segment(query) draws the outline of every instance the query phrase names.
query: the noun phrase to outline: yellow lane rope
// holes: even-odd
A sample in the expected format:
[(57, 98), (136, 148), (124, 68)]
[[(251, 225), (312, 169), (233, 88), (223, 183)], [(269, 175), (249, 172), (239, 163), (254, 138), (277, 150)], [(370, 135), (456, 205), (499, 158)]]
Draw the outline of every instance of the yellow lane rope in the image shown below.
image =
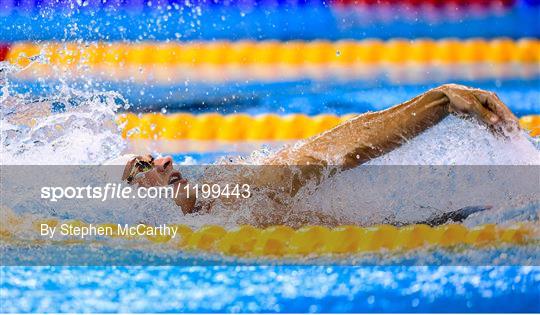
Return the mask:
[[(193, 140), (212, 140), (235, 141), (245, 140), (249, 141), (276, 140), (290, 140), (303, 139), (325, 131), (350, 118), (355, 115), (338, 116), (329, 114), (314, 116), (299, 114), (283, 116), (272, 114), (267, 114), (256, 116), (251, 116), (247, 114), (239, 114), (223, 115), (215, 113), (203, 114), (198, 115), (183, 113), (165, 115), (160, 113), (143, 114), (139, 115), (130, 113), (118, 115), (118, 122), (122, 128), (123, 136), (129, 139), (178, 140), (186, 139)], [(523, 116), (520, 120), (521, 127), (529, 131), (533, 137), (540, 135), (540, 115)]]
[[(117, 224), (99, 224), (95, 227), (110, 228), (111, 234), (102, 237), (144, 242), (148, 244), (163, 244), (177, 250), (220, 253), (228, 255), (252, 257), (265, 256), (301, 256), (343, 254), (355, 254), (385, 250), (404, 251), (429, 247), (475, 246), (476, 247), (509, 244), (519, 245), (537, 241), (539, 236), (538, 229), (530, 223), (519, 223), (505, 227), (490, 224), (469, 228), (459, 224), (450, 224), (434, 227), (423, 225), (411, 225), (399, 228), (389, 225), (380, 225), (369, 227), (361, 227), (352, 225), (329, 228), (322, 226), (308, 226), (295, 230), (286, 226), (274, 226), (263, 229), (245, 225), (229, 230), (217, 225), (209, 225), (195, 230), (186, 225), (176, 224), (167, 226), (178, 228), (177, 236), (173, 238), (169, 235), (135, 236), (121, 235)], [(61, 221), (54, 219), (35, 220), (31, 227), (38, 236), (41, 224), (46, 224), (50, 227), (57, 227), (64, 224), (73, 227), (83, 227), (89, 225), (79, 220)], [(0, 230), (0, 236), (6, 241), (18, 239), (13, 232), (16, 225), (7, 226)], [(59, 243), (69, 244), (83, 242), (70, 238)], [(37, 243), (45, 242), (38, 238)]]
[(10, 46), (6, 59), (11, 63), (25, 66), (30, 62), (27, 57), (35, 56), (41, 54), (48, 58), (51, 64), (72, 67), (83, 65), (113, 67), (152, 65), (226, 65), (281, 64), (293, 66), (304, 64), (337, 64), (348, 65), (356, 63), (365, 64), (379, 64), (383, 63), (396, 64), (411, 63), (434, 64), (475, 63), (509, 63), (540, 64), (540, 40), (529, 38), (514, 40), (505, 37), (491, 40), (477, 39), (462, 40), (454, 39), (433, 40), (429, 39), (419, 39), (415, 40), (395, 39), (384, 41), (372, 39), (358, 41), (348, 40), (334, 42), (324, 41), (290, 41), (286, 42), (272, 41), (171, 42), (167, 43), (151, 42), (130, 43), (126, 42), (69, 43), (49, 42), (36, 43), (30, 42), (17, 42)]

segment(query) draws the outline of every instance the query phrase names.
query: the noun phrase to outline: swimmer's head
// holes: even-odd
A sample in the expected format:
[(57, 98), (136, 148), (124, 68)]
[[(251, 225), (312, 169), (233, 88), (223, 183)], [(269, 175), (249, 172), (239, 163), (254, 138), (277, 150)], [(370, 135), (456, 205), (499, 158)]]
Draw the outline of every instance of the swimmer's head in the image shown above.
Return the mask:
[[(187, 180), (182, 177), (179, 171), (174, 169), (172, 157), (168, 156), (156, 158), (150, 155), (141, 155), (133, 157), (126, 162), (122, 176), (122, 180), (131, 185), (136, 185), (140, 187), (146, 187), (173, 186), (175, 191), (183, 192), (183, 187), (187, 184)], [(195, 208), (195, 197), (188, 198), (184, 193), (175, 194), (174, 201), (182, 210), (184, 214), (193, 212)]]
[(135, 184), (144, 187), (164, 186), (173, 185), (184, 180), (178, 171), (173, 168), (173, 161), (170, 156), (155, 158), (151, 155), (140, 155), (132, 158), (127, 162), (122, 175), (122, 180), (128, 182), (128, 184)]

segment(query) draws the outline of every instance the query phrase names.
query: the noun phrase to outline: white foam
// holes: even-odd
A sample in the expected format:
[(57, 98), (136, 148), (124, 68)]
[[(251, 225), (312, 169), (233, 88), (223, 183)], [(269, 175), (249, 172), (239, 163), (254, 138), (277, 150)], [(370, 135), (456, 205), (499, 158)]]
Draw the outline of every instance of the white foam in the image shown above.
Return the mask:
[(409, 141), (408, 143), (385, 155), (366, 163), (368, 165), (536, 165), (540, 164), (540, 151), (534, 145), (538, 146), (538, 139), (532, 139), (523, 132), (507, 138), (493, 135), (486, 127), (472, 121), (463, 119), (453, 116), (449, 116), (437, 125)]
[[(117, 107), (116, 103), (121, 97), (115, 93), (86, 93), (70, 90), (61, 95), (37, 100), (29, 99), (27, 95), (13, 94), (6, 97), (1, 101), (2, 121), (1, 127), (2, 159), (4, 164), (11, 165), (69, 165), (100, 164), (107, 160), (118, 156), (125, 147), (125, 142), (122, 138), (115, 120)], [(65, 112), (51, 113), (53, 105), (58, 106), (65, 106)]]
[[(523, 132), (509, 137), (496, 136), (484, 127), (474, 122), (450, 116), (434, 127), (408, 142), (399, 148), (365, 164), (373, 166), (388, 166), (384, 168), (368, 168), (369, 178), (366, 178), (366, 169), (362, 167), (346, 171), (325, 181), (318, 187), (307, 188), (305, 194), (297, 199), (300, 209), (312, 209), (338, 218), (342, 221), (363, 225), (386, 223), (409, 223), (423, 221), (433, 216), (465, 207), (489, 205), (494, 209), (471, 216), (471, 222), (497, 222), (509, 221), (516, 217), (538, 218), (538, 186), (540, 178), (526, 182), (515, 176), (511, 178), (500, 176), (489, 187), (485, 187), (485, 180), (472, 168), (473, 174), (452, 174), (448, 168), (417, 169), (418, 174), (403, 179), (403, 168), (397, 168), (395, 174), (387, 168), (393, 165), (540, 165), (540, 150), (536, 147), (538, 139), (532, 139)], [(517, 170), (523, 172), (524, 178), (531, 178), (527, 172), (533, 169), (525, 168)], [(508, 213), (509, 209), (519, 209), (523, 211)]]

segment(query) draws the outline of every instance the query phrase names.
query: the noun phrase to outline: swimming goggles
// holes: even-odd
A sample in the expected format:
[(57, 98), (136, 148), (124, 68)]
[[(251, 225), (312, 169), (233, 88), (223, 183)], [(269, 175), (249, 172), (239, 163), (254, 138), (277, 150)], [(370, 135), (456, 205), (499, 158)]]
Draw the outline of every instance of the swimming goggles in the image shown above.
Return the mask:
[(146, 155), (144, 156), (139, 156), (135, 158), (128, 164), (129, 170), (128, 174), (122, 179), (127, 180), (128, 184), (131, 184), (135, 177), (150, 170), (154, 167), (154, 157), (151, 155)]

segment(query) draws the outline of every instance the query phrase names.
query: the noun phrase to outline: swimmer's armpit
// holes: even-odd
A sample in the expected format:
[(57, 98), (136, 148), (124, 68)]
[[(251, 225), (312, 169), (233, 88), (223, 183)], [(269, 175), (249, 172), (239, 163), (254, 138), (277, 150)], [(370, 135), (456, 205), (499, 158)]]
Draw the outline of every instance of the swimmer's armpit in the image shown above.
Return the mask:
[(469, 206), (453, 211), (436, 215), (432, 217), (425, 221), (417, 222), (417, 224), (426, 224), (430, 226), (437, 226), (452, 222), (462, 222), (466, 219), (471, 215), (475, 213), (482, 212), (488, 210), (492, 208), (491, 206)]

